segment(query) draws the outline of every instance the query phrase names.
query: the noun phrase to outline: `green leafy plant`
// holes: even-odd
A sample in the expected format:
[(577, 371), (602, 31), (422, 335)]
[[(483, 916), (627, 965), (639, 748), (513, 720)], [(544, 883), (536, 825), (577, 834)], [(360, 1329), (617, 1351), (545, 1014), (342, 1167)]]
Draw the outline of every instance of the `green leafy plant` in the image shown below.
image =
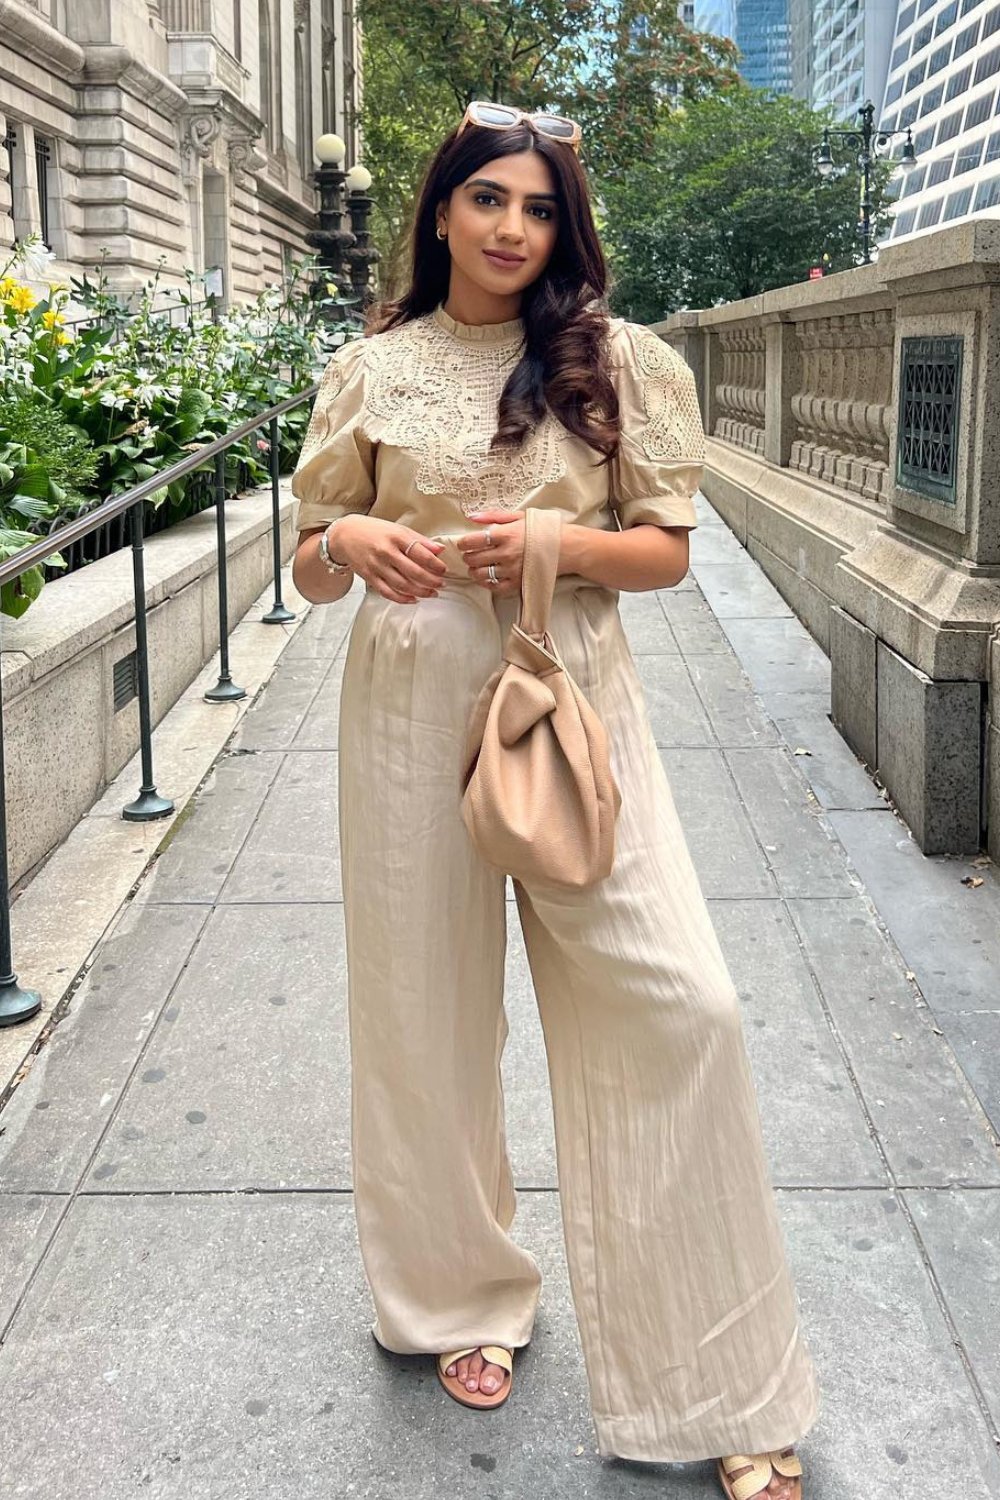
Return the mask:
[[(164, 288), (162, 268), (131, 304), (112, 291), (102, 266), (68, 288), (53, 283), (43, 298), (11, 270), (33, 263), (31, 279), (39, 279), (49, 254), (28, 242), (0, 270), (0, 527), (5, 527), (7, 556), (116, 494), (150, 478), (275, 403), (310, 386), (336, 345), (361, 332), (357, 324), (324, 322), (312, 287), (317, 269), (313, 258), (293, 263), (280, 286), (268, 288), (251, 301), (222, 311), (204, 292), (204, 278), (187, 271), (183, 288)], [(258, 431), (226, 451), (227, 489), (231, 494), (269, 479), (270, 431)], [(206, 504), (205, 467), (184, 478), (162, 486), (149, 497), (149, 513), (163, 510), (171, 523)], [(278, 419), (279, 464), (286, 472), (297, 456), (309, 415), (305, 404)], [(29, 582), (5, 591), (0, 608), (21, 614), (41, 587), (42, 571)]]

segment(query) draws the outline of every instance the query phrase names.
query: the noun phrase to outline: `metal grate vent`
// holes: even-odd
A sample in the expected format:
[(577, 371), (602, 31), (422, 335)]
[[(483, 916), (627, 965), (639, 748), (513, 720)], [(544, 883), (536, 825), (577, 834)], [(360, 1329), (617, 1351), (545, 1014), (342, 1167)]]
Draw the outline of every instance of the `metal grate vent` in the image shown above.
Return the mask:
[(137, 696), (137, 655), (134, 651), (114, 664), (113, 673), (113, 687), (114, 711), (118, 712)]
[(897, 447), (897, 481), (901, 486), (945, 503), (954, 505), (956, 497), (957, 437), (963, 349), (963, 339), (958, 337), (903, 338)]

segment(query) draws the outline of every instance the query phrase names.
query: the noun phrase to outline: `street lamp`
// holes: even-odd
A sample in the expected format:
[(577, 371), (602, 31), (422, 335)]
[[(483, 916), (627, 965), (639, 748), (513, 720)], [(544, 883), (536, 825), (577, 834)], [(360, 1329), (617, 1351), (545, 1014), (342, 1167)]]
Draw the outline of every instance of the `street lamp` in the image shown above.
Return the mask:
[(347, 204), (355, 244), (345, 252), (344, 258), (349, 263), (352, 285), (358, 297), (361, 311), (368, 307), (373, 295), (370, 280), (370, 267), (380, 259), (379, 252), (372, 242), (368, 222), (374, 199), (367, 195), (373, 181), (371, 173), (362, 164), (355, 164), (346, 174), (345, 184), (348, 190)]
[(874, 127), (875, 106), (869, 99), (858, 111), (861, 118), (860, 129), (850, 130), (824, 129), (822, 142), (816, 156), (816, 168), (823, 177), (828, 177), (836, 165), (830, 147), (831, 137), (841, 140), (849, 147), (858, 150), (857, 163), (862, 173), (862, 185), (859, 228), (862, 241), (862, 261), (867, 264), (871, 262), (871, 168), (875, 160), (882, 156), (893, 137), (906, 134), (899, 164), (900, 169), (907, 173), (916, 165), (917, 159), (910, 129), (878, 130)]
[(326, 314), (336, 321), (342, 309), (355, 305), (356, 299), (340, 297), (340, 286), (345, 274), (345, 254), (356, 244), (353, 231), (341, 227), (344, 211), (343, 190), (348, 174), (342, 169), (347, 147), (342, 138), (332, 132), (318, 136), (314, 146), (315, 154), (320, 164), (314, 175), (320, 196), (317, 228), (308, 232), (304, 238), (319, 251), (321, 266), (320, 282), (313, 287), (314, 295), (321, 295), (323, 281), (334, 281), (339, 294), (325, 305)]

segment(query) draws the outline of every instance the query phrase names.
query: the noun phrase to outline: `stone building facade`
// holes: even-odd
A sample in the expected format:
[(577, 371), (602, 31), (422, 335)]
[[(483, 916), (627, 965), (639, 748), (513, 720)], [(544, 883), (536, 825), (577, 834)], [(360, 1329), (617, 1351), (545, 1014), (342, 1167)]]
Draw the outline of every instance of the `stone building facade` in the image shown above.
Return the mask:
[(308, 252), (304, 234), (316, 223), (312, 141), (329, 130), (346, 140), (346, 166), (359, 162), (360, 40), (351, 0), (0, 0), (0, 251), (37, 228), (57, 258), (49, 274), (67, 280), (102, 262), (113, 286), (127, 294), (142, 286), (163, 262), (161, 285), (182, 285), (184, 269), (223, 268), (225, 297), (249, 297), (280, 276), (284, 262)]

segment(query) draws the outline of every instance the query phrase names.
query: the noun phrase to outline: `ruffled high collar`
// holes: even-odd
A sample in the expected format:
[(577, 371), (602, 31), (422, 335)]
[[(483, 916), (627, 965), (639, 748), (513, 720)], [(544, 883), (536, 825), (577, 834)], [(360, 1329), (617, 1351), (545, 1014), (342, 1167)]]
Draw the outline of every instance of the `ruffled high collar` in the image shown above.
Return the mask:
[(434, 321), (457, 339), (470, 343), (499, 344), (518, 341), (524, 337), (524, 320), (519, 317), (499, 323), (471, 324), (460, 322), (449, 315), (444, 309), (443, 304), (438, 304), (432, 314)]

